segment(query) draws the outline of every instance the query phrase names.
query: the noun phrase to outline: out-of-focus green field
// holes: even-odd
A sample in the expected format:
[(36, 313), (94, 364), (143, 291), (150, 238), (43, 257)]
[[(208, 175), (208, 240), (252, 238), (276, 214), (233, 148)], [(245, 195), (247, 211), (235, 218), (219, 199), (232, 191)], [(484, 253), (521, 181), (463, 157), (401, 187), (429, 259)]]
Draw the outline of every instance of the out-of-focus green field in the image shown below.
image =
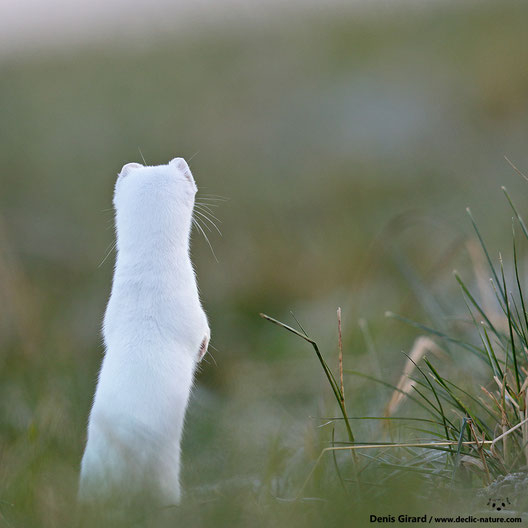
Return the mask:
[[(290, 309), (317, 340), (330, 365), (337, 366), (336, 307), (342, 306), (346, 366), (396, 383), (416, 332), (383, 317), (387, 309), (430, 323), (438, 312), (428, 292), (437, 295), (445, 313), (464, 314), (464, 307), (451, 274), (453, 268), (473, 279), (464, 239), (470, 231), (464, 208), (469, 205), (493, 248), (499, 248), (510, 214), (498, 188), (506, 184), (523, 211), (528, 187), (503, 159), (504, 153), (522, 169), (527, 167), (528, 99), (528, 7), (517, 1), (457, 7), (434, 7), (373, 14), (288, 18), (245, 29), (207, 32), (133, 47), (104, 45), (90, 50), (67, 49), (60, 55), (4, 59), (0, 66), (0, 526), (72, 526), (77, 477), (88, 414), (102, 352), (100, 326), (111, 283), (113, 254), (100, 265), (114, 239), (111, 199), (115, 176), (125, 162), (141, 161), (140, 150), (149, 164), (164, 163), (177, 155), (188, 158), (201, 191), (226, 197), (216, 210), (223, 236), (208, 232), (218, 263), (200, 233), (194, 232), (192, 251), (204, 303), (211, 320), (213, 351), (198, 375), (185, 433), (183, 482), (191, 502), (180, 512), (187, 526), (288, 526), (347, 522), (346, 500), (325, 506), (283, 503), (274, 498), (292, 499), (331, 433), (319, 418), (337, 413), (312, 349), (257, 316), (262, 311), (292, 323)], [(351, 377), (345, 381), (350, 416), (381, 415), (391, 390)], [(380, 427), (364, 421), (357, 424), (357, 440), (380, 441)], [(378, 355), (369, 353), (357, 319), (366, 320)], [(365, 524), (376, 508), (365, 505)]]

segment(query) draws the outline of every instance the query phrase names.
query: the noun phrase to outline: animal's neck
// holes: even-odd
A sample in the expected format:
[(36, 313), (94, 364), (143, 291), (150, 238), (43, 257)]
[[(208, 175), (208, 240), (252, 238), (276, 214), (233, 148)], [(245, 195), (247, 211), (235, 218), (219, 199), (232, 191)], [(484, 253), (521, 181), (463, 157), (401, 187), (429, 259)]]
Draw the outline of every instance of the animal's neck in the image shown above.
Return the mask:
[(116, 272), (130, 277), (147, 276), (152, 280), (164, 279), (168, 276), (174, 279), (178, 277), (186, 279), (189, 273), (193, 273), (189, 255), (189, 237), (178, 239), (167, 237), (153, 237), (143, 243), (129, 244), (118, 244), (118, 248), (116, 264)]

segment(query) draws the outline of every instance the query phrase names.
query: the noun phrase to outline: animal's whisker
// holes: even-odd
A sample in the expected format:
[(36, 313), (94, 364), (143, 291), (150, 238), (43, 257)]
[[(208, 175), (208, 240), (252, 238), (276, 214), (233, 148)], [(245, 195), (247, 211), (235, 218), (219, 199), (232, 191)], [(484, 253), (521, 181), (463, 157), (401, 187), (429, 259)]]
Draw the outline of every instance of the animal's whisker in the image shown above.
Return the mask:
[(197, 207), (197, 208), (211, 218), (215, 220), (219, 223), (221, 224), (223, 222), (213, 214), (209, 209), (201, 207)]
[(230, 198), (220, 195), (218, 195), (206, 193), (201, 193), (200, 195), (201, 197), (213, 200), (222, 201), (228, 201), (229, 199)]
[(197, 203), (202, 203), (200, 204), (207, 205), (213, 207), (219, 207), (219, 202), (221, 202), (221, 200), (215, 200), (207, 198), (200, 196), (198, 200), (197, 199)]
[(195, 156), (199, 154), (199, 151), (196, 151), (195, 153), (188, 158), (187, 162), (190, 163), (190, 162)]
[(196, 219), (193, 216), (192, 220), (193, 224), (197, 227), (204, 237), (207, 243), (208, 244), (213, 256), (218, 264), (218, 260), (216, 256), (212, 246), (205, 232)]
[(195, 218), (196, 222), (197, 222), (201, 223), (199, 224), (208, 231), (210, 232), (212, 231), (211, 227), (207, 224), (199, 222), (199, 218)]
[(98, 266), (99, 269), (104, 263), (116, 247), (117, 245), (117, 241), (116, 241), (111, 244), (110, 249), (108, 249), (106, 254), (103, 259)]
[[(211, 353), (212, 352), (208, 352), (208, 354), (207, 354), (211, 359), (215, 366), (218, 367), (218, 365), (215, 358), (214, 357)], [(208, 363), (210, 363), (209, 361)]]
[(211, 224), (220, 235), (221, 237), (222, 235), (222, 234), (220, 230), (213, 220), (210, 218), (205, 214), (204, 213), (197, 210), (193, 211)]
[(198, 209), (203, 212), (211, 216), (212, 217), (214, 217), (214, 212), (211, 210), (205, 207), (204, 207), (200, 204), (195, 204), (195, 210)]
[(203, 207), (208, 209), (208, 210), (212, 211), (211, 207), (212, 208), (218, 208), (219, 206), (218, 204), (204, 203), (197, 201), (196, 200), (195, 205), (199, 205)]
[(139, 146), (138, 145), (138, 150), (141, 157), (143, 161), (144, 165), (148, 165), (147, 164), (144, 157), (142, 152)]
[[(205, 192), (204, 194), (209, 196), (213, 196), (218, 197), (225, 198), (225, 196), (214, 193)], [(202, 186), (202, 188), (204, 191), (209, 189), (211, 187), (206, 186)]]

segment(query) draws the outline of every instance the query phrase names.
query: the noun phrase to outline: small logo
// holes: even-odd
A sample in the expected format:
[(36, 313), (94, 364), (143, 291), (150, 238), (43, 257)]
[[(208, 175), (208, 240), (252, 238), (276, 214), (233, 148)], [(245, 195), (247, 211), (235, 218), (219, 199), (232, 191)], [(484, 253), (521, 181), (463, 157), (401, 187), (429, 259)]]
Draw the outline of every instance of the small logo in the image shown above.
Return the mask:
[(493, 509), (497, 511), (501, 511), (506, 509), (507, 505), (511, 505), (511, 503), (508, 497), (504, 497), (502, 498), (489, 498), (487, 505)]

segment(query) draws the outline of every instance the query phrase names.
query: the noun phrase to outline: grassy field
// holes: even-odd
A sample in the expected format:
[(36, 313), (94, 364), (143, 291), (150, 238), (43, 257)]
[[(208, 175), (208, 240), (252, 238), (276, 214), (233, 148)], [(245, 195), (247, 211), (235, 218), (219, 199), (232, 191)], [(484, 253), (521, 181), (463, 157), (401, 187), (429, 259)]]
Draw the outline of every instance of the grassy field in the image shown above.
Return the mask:
[[(499, 2), (464, 8), (438, 7), (385, 16), (364, 14), (276, 21), (231, 32), (216, 31), (141, 45), (64, 50), (62, 55), (4, 59), (0, 66), (0, 183), (0, 523), (12, 527), (70, 527), (76, 522), (75, 493), (88, 413), (102, 354), (100, 326), (111, 283), (113, 254), (104, 260), (114, 238), (111, 199), (116, 174), (125, 162), (164, 163), (178, 154), (188, 158), (201, 192), (224, 196), (215, 212), (222, 234), (208, 232), (218, 263), (200, 233), (194, 233), (192, 251), (215, 348), (199, 373), (185, 431), (183, 480), (189, 501), (173, 515), (184, 526), (347, 526), (353, 517), (368, 526), (368, 515), (442, 510), (486, 508), (472, 488), (484, 484), (468, 472), (467, 492), (454, 493), (447, 486), (433, 495), (419, 472), (403, 472), (381, 485), (389, 469), (379, 463), (380, 451), (365, 469), (362, 490), (340, 478), (354, 478), (350, 453), (327, 454), (301, 495), (307, 500), (294, 501), (323, 448), (347, 438), (335, 400), (311, 345), (258, 317), (261, 311), (296, 327), (290, 310), (317, 342), (333, 373), (338, 373), (337, 306), (342, 308), (344, 368), (397, 385), (420, 330), (385, 316), (387, 310), (479, 343), (477, 334), (465, 332), (469, 316), (452, 269), (457, 269), (472, 292), (488, 271), (465, 210), (470, 205), (496, 267), (498, 249), (503, 252), (507, 281), (512, 280), (511, 210), (499, 187), (505, 185), (523, 215), (528, 185), (503, 159), (505, 154), (521, 169), (528, 167), (526, 148), (528, 97), (526, 7), (520, 2)], [(345, 372), (347, 409), (357, 442), (373, 442), (441, 438), (441, 431), (414, 431), (407, 421), (390, 425), (353, 417), (382, 417), (394, 389)], [(473, 394), (490, 378), (486, 367), (455, 348), (432, 356), (443, 375)], [(412, 401), (404, 401), (397, 413), (402, 418), (425, 416)], [(174, 523), (153, 516), (137, 521), (138, 525), (154, 526)], [(517, 256), (523, 281), (525, 249), (520, 242)], [(449, 415), (462, 428), (463, 413)]]

